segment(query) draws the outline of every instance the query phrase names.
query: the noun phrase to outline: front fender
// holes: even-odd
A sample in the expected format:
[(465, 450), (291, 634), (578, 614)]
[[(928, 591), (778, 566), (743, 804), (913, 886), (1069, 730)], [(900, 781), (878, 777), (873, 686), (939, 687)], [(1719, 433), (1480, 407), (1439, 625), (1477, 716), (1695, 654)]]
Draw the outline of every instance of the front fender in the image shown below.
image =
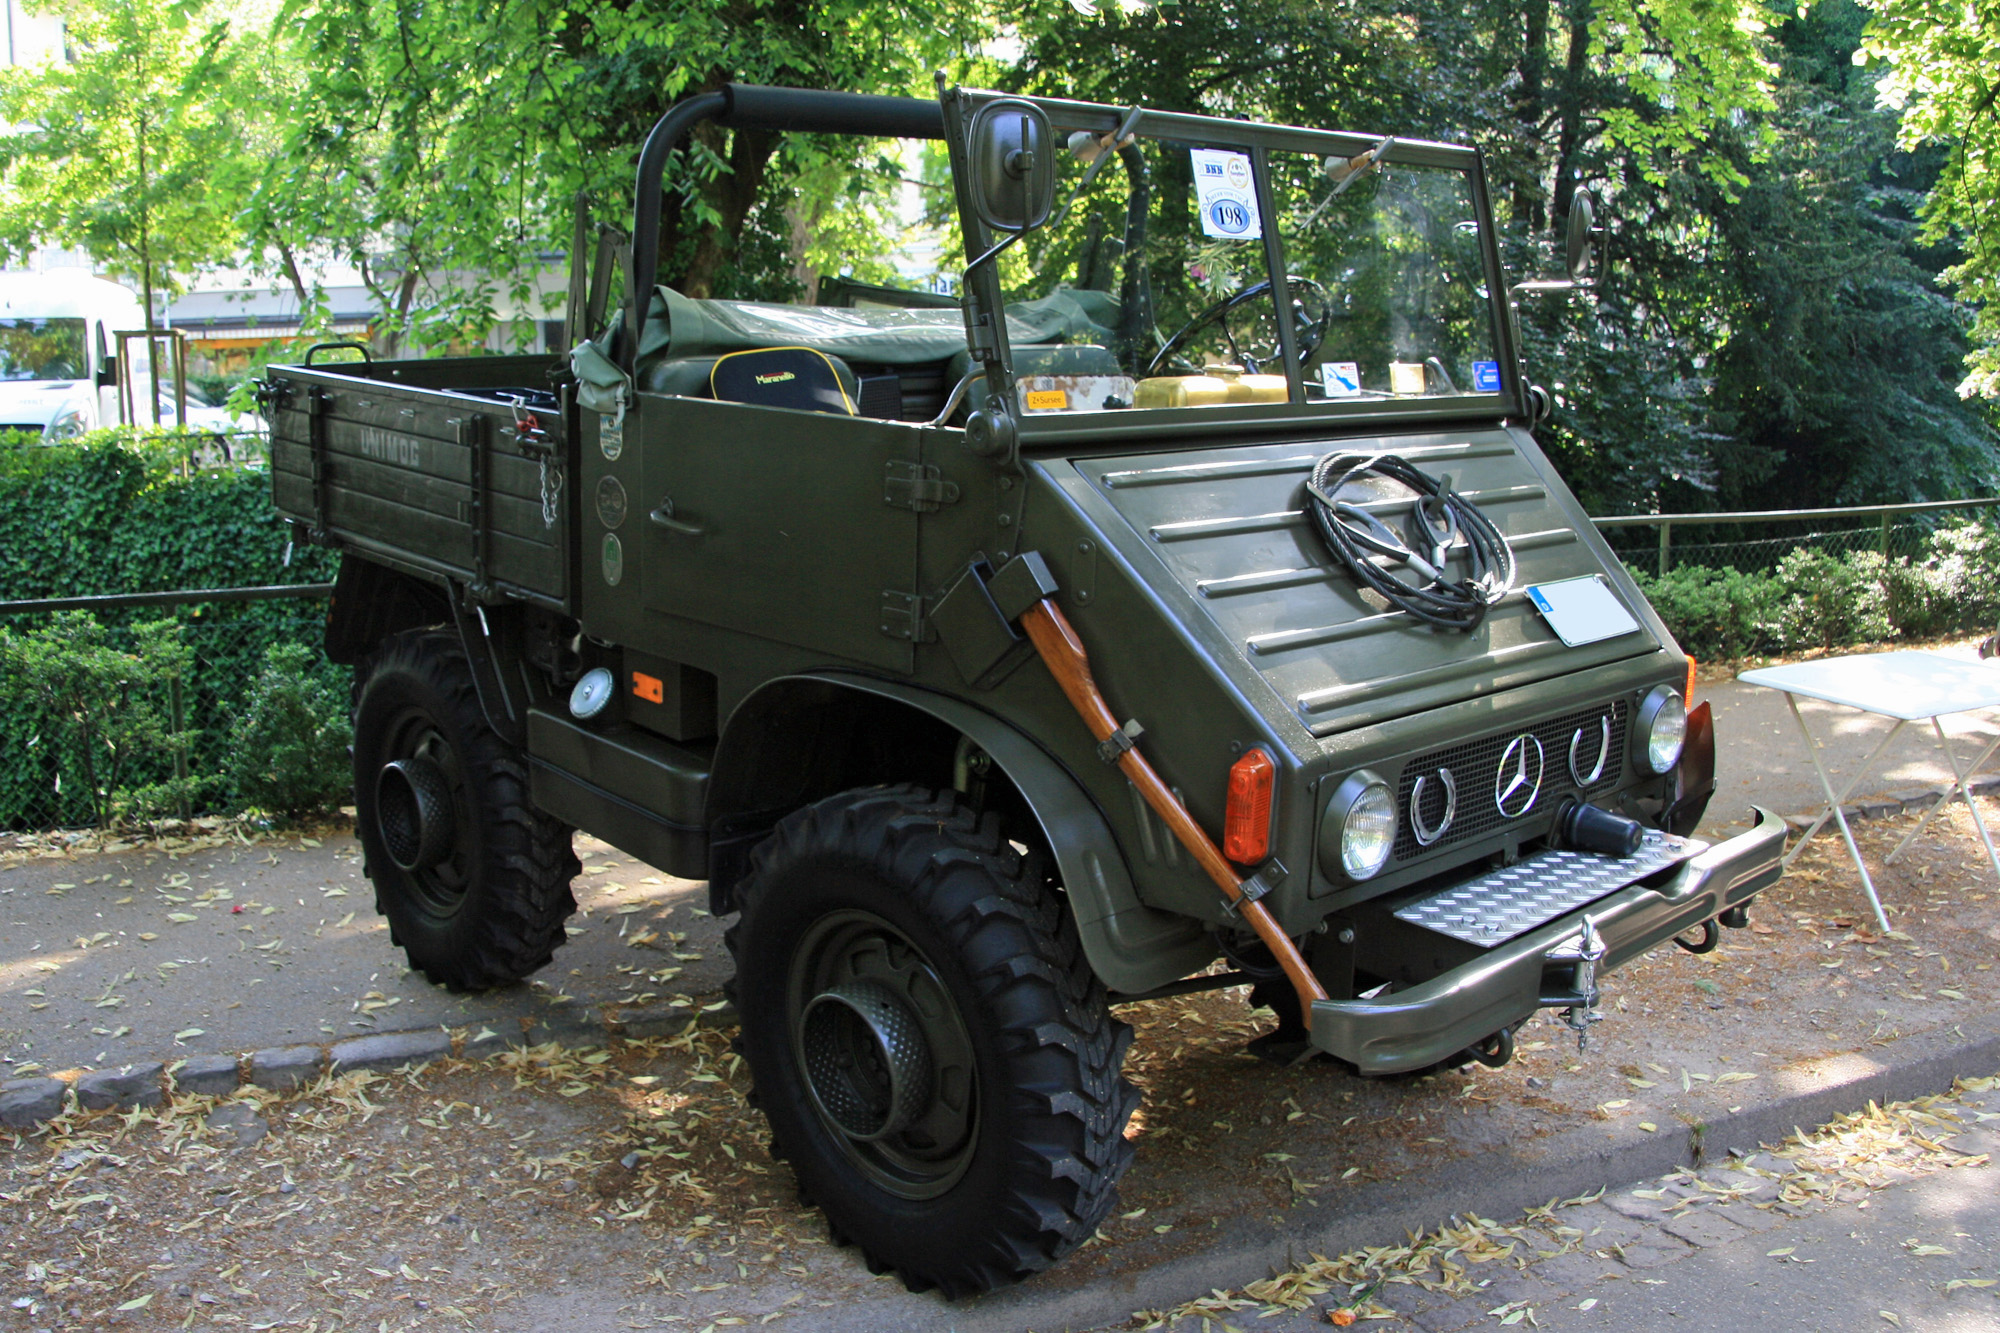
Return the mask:
[(758, 734), (803, 686), (819, 694), (828, 687), (900, 705), (968, 737), (991, 757), (1028, 803), (1053, 855), (1090, 964), (1111, 991), (1130, 994), (1149, 990), (1197, 971), (1216, 955), (1201, 922), (1142, 905), (1110, 826), (1079, 783), (1054, 758), (1010, 724), (962, 700), (900, 682), (840, 671), (820, 671), (779, 678), (765, 684), (732, 712), (717, 749), (709, 815), (711, 828), (726, 829), (738, 818), (770, 812), (729, 808), (757, 784), (742, 769), (760, 747), (731, 741)]

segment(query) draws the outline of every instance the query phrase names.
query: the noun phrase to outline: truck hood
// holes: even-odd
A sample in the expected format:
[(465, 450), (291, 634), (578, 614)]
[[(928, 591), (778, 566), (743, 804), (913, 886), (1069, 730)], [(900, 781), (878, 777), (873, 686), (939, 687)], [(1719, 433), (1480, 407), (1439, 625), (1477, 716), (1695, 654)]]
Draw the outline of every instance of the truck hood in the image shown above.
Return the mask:
[(0, 426), (30, 429), (43, 429), (65, 408), (86, 403), (91, 393), (84, 381), (0, 381)]
[[(1130, 526), (1134, 535), (1310, 731), (1321, 737), (1657, 650), (1662, 645), (1648, 607), (1547, 462), (1524, 437), (1497, 426), (1465, 432), (1220, 448), (1072, 460), (1074, 466)], [(1316, 460), (1330, 452), (1393, 453), (1448, 483), (1477, 506), (1509, 540), (1520, 568), (1512, 590), (1472, 632), (1432, 629), (1363, 589), (1328, 550), (1305, 512), (1306, 484)], [(1574, 648), (1563, 645), (1526, 596), (1526, 586), (1601, 573), (1640, 625), (1637, 630)], [(1363, 505), (1397, 530), (1410, 508), (1409, 491), (1385, 481), (1379, 497)], [(1454, 568), (1465, 570), (1463, 547)]]

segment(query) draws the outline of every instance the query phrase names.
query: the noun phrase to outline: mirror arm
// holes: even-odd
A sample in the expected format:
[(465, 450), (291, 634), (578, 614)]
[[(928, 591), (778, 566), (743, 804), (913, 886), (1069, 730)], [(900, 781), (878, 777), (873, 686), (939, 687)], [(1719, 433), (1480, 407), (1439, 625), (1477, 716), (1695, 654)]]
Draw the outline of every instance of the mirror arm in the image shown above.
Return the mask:
[(968, 264), (962, 274), (961, 284), (970, 278), (973, 273), (996, 258), (1001, 253), (1022, 238), (1026, 233), (1026, 228), (1021, 231), (1009, 233)]

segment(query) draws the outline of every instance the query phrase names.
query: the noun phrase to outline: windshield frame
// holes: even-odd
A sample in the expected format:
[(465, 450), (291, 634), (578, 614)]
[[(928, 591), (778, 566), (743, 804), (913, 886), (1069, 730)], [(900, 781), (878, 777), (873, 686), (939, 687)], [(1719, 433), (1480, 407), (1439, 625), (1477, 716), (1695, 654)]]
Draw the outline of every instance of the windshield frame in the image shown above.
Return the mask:
[[(1264, 427), (1298, 430), (1346, 429), (1361, 426), (1494, 420), (1526, 414), (1483, 157), (1476, 148), (1397, 136), (1381, 157), (1386, 164), (1441, 167), (1465, 173), (1479, 229), (1479, 249), (1501, 386), (1499, 393), (1396, 400), (1309, 400), (1305, 395), (1289, 310), (1279, 301), (1277, 320), (1290, 401), (1276, 404), (1168, 408), (1054, 415), (1012, 412), (1023, 444), (1129, 438), (1161, 431), (1207, 435)], [(1273, 210), (1269, 155), (1276, 152), (1352, 157), (1375, 148), (1389, 136), (1288, 126), (1142, 108), (1133, 132), (1141, 138), (1197, 142), (1249, 153), (1260, 210), (1270, 222), (1262, 228), (1266, 276), (1275, 286), (1286, 276), (1284, 241)], [(1110, 135), (1128, 120), (1132, 108), (959, 88), (945, 93), (947, 128), (968, 265), (1005, 238), (987, 231), (972, 209), (965, 126), (980, 105), (1001, 99), (1032, 102), (1048, 114), (1058, 144), (1075, 129)], [(995, 263), (973, 264), (962, 284), (969, 333), (991, 328), (1001, 369), (995, 397), (1009, 405), (1015, 400), (1015, 384)]]

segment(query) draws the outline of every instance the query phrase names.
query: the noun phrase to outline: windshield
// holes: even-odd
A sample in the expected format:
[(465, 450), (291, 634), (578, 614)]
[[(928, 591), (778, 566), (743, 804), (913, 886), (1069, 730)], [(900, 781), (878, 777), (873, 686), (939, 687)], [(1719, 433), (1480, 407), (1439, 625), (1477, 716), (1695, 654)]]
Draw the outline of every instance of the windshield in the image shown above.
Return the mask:
[(1274, 153), (1270, 160), (1280, 230), (1297, 306), (1303, 311), (1298, 340), (1308, 399), (1430, 397), (1499, 392), (1500, 383), (1478, 221), (1466, 173), (1449, 168), (1368, 162), (1356, 169), (1348, 157)]
[(85, 351), (85, 321), (79, 318), (64, 319), (0, 318), (0, 380), (13, 381), (51, 380), (56, 381), (81, 379), (88, 372)]
[(1393, 139), (1378, 144), (1380, 156), (1269, 151), (1264, 192), (1259, 192), (1258, 154), (1243, 145), (1149, 135), (1143, 118), (1134, 138), (1092, 171), (1108, 137), (1066, 126), (1057, 114), (1057, 201), (1074, 201), (999, 257), (1002, 298), (1010, 304), (1065, 296), (1086, 308), (1095, 327), (1072, 333), (1058, 346), (1016, 342), (1013, 348), (1020, 409), (1029, 417), (1129, 409), (1282, 404), (1290, 401), (1266, 232), (1275, 232), (1287, 272), (1281, 293), (1292, 324), (1305, 403), (1337, 408), (1394, 401), (1496, 395), (1501, 385), (1480, 224), (1469, 167), (1422, 161), (1447, 155), (1433, 145), (1415, 145), (1400, 159)]

